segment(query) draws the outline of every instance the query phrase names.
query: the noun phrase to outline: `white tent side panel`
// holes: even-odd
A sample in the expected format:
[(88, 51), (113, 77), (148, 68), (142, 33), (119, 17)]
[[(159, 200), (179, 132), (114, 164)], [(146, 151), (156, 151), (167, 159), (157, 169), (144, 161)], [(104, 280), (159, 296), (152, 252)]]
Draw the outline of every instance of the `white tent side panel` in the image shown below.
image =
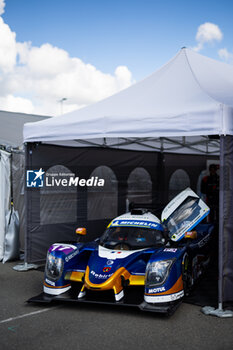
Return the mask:
[(11, 189), (10, 180), (10, 155), (9, 153), (2, 150), (0, 150), (0, 260), (2, 260), (4, 255), (4, 245), (5, 237), (6, 219), (6, 215), (9, 211), (10, 207), (10, 187)]
[(220, 170), (220, 193), (219, 214), (220, 218), (219, 235), (219, 291), (220, 301), (233, 301), (233, 217), (232, 213), (233, 203), (233, 136), (221, 136), (221, 147)]

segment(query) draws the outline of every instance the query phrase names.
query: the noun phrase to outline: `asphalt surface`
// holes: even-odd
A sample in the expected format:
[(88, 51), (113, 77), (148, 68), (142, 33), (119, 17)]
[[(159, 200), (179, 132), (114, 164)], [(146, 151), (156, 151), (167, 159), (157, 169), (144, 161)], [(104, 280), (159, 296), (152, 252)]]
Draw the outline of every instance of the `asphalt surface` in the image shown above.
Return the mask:
[(108, 349), (113, 350), (130, 349), (153, 349), (170, 350), (177, 349), (181, 350), (204, 349), (218, 350), (233, 349), (233, 318), (221, 319), (211, 316), (206, 316), (201, 313), (200, 307), (183, 303), (172, 317), (167, 317), (130, 308), (83, 304), (52, 304), (51, 306), (30, 304), (26, 303), (27, 299), (38, 294), (42, 291), (43, 272), (34, 270), (23, 272), (16, 272), (11, 268), (17, 264), (13, 263), (0, 264), (0, 350), (9, 350), (66, 349), (84, 350), (88, 349)]

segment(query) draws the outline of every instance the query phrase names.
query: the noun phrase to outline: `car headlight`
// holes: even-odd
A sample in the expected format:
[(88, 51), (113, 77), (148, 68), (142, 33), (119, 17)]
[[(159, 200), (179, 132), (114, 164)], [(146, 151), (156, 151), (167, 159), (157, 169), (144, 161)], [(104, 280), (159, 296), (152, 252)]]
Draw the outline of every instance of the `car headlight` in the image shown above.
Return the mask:
[(58, 258), (53, 255), (49, 253), (48, 252), (47, 258), (45, 270), (47, 277), (53, 281), (57, 281), (61, 276), (63, 271), (64, 263), (62, 258)]
[(174, 261), (173, 259), (169, 260), (165, 260), (157, 261), (150, 263), (147, 265), (145, 281), (146, 281), (146, 285), (149, 286), (160, 285), (164, 283), (167, 278), (171, 267)]

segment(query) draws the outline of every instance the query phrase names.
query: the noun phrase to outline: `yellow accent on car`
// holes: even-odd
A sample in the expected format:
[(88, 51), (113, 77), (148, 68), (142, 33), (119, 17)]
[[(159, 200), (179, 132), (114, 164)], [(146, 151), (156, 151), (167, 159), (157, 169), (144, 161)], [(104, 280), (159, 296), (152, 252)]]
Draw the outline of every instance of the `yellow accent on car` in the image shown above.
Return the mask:
[(122, 289), (122, 281), (121, 276), (125, 277), (123, 278), (125, 279), (129, 279), (130, 275), (130, 274), (123, 266), (119, 269), (110, 277), (104, 282), (99, 284), (95, 284), (90, 281), (89, 276), (90, 271), (89, 266), (87, 266), (86, 270), (85, 279), (85, 283), (84, 281), (85, 286), (89, 289), (102, 290), (108, 290), (113, 289), (115, 294), (118, 294)]
[(188, 239), (196, 239), (197, 237), (197, 231), (188, 231), (186, 232), (185, 233), (185, 238)]
[(83, 281), (83, 277), (85, 273), (84, 272), (74, 271), (70, 271), (72, 272), (67, 272), (64, 279), (67, 280), (69, 280), (77, 282), (81, 282)]
[(113, 220), (108, 224), (107, 228), (109, 228), (111, 225), (113, 221)]
[(142, 285), (145, 285), (145, 276), (143, 275), (130, 275), (129, 280), (130, 284), (129, 282), (129, 285), (140, 285), (138, 286)]

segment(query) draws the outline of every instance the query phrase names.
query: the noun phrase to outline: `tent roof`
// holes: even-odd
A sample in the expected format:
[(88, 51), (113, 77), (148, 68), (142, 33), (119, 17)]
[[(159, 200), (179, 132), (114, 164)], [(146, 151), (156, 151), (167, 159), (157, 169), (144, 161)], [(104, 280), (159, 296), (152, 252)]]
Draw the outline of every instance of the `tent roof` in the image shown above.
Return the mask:
[(26, 124), (24, 128), (24, 142), (42, 141), (53, 143), (72, 140), (88, 140), (108, 138), (110, 139), (119, 138), (127, 139), (138, 138), (178, 137), (185, 136), (225, 134), (233, 134), (233, 66), (225, 64), (203, 56), (189, 49), (183, 48), (178, 54), (165, 65), (150, 76), (126, 89), (108, 98), (79, 110), (57, 117), (31, 124)]
[(18, 147), (22, 145), (23, 143), (23, 127), (25, 123), (30, 122), (32, 123), (40, 121), (49, 118), (48, 116), (33, 115), (29, 114), (9, 112), (5, 111), (0, 111), (0, 145), (1, 145), (5, 147), (11, 146), (9, 147)]

